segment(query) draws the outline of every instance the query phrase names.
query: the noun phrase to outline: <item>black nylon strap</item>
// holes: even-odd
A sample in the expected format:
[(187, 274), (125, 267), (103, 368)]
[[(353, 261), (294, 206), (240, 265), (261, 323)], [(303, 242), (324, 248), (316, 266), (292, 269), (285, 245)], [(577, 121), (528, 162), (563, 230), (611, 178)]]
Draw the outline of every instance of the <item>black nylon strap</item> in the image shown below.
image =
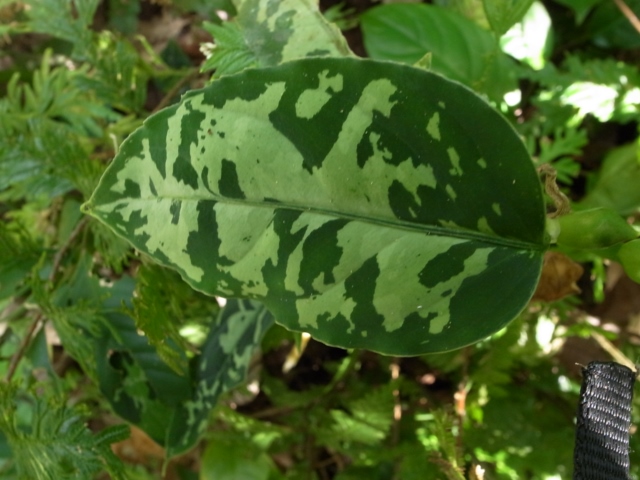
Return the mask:
[(629, 480), (629, 430), (631, 422), (631, 404), (636, 373), (624, 366), (613, 362), (591, 362), (583, 371), (584, 376), (580, 396), (580, 402), (577, 419), (576, 442), (574, 452), (574, 480)]

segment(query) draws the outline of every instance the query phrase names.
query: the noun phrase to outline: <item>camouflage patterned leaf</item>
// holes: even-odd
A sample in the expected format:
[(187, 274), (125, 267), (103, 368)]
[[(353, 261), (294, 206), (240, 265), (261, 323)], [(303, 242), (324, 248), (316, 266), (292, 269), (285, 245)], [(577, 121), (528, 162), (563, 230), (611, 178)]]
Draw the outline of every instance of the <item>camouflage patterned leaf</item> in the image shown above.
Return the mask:
[[(98, 377), (101, 389), (117, 413), (142, 429), (167, 449), (167, 458), (188, 450), (194, 446), (207, 425), (209, 414), (221, 394), (228, 391), (244, 381), (249, 364), (266, 331), (273, 323), (273, 318), (263, 306), (256, 301), (230, 299), (220, 314), (217, 322), (213, 322), (200, 353), (191, 359), (191, 373), (186, 376), (178, 375), (163, 362), (144, 336), (138, 334), (134, 322), (128, 316), (115, 312), (108, 314), (108, 318), (119, 338), (105, 332), (95, 344)], [(130, 283), (129, 294), (134, 290), (132, 282), (120, 280), (116, 289), (126, 291)], [(113, 303), (122, 291), (108, 301)]]
[(204, 292), (262, 300), (284, 327), (306, 331), (328, 344), (365, 348), (389, 354), (407, 355), (454, 349), (476, 341), (500, 329), (524, 307), (537, 284), (544, 248), (544, 210), (538, 178), (522, 143), (510, 125), (486, 103), (462, 85), (426, 71), (399, 64), (347, 58), (322, 58), (293, 61), (278, 67), (252, 70), (220, 79), (205, 89), (187, 94), (180, 103), (153, 116), (125, 142), (85, 209), (159, 262), (177, 269), (192, 286)]
[(202, 348), (202, 354), (198, 356), (194, 362), (195, 366), (192, 378), (195, 386), (192, 398), (180, 404), (173, 415), (166, 442), (168, 459), (192, 448), (206, 429), (211, 409), (216, 405), (220, 395), (234, 388), (244, 381), (252, 358), (261, 342), (263, 336), (273, 323), (273, 318), (263, 305), (255, 301), (231, 299), (221, 312), (217, 323), (213, 325)]
[(330, 56), (348, 56), (353, 55), (339, 29), (324, 18), (318, 8), (318, 0), (235, 0), (238, 13), (236, 19), (244, 34), (247, 45), (254, 54), (259, 66), (274, 66), (287, 61), (307, 57)]

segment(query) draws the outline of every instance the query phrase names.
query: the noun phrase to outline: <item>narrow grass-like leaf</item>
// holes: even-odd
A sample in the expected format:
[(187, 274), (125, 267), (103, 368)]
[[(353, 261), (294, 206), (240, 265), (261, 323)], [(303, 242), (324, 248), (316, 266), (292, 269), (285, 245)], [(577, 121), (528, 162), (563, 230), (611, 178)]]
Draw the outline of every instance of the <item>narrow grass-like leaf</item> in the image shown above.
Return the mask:
[(283, 326), (308, 332), (328, 344), (365, 348), (389, 354), (407, 355), (454, 349), (476, 341), (500, 329), (524, 308), (538, 279), (544, 247), (544, 211), (539, 181), (525, 148), (512, 127), (485, 102), (463, 86), (427, 71), (399, 64), (346, 58), (296, 60), (278, 67), (252, 70), (220, 79), (207, 88), (186, 95), (180, 103), (153, 116), (125, 142), (85, 209), (159, 262), (177, 269), (193, 287), (208, 293), (262, 300)]

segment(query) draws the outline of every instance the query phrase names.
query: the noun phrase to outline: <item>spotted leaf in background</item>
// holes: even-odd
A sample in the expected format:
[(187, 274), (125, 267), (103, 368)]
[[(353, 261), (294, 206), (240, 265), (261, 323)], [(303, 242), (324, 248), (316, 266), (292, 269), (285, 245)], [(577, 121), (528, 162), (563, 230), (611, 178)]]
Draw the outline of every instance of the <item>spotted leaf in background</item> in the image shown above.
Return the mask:
[(256, 353), (264, 334), (273, 325), (273, 317), (258, 301), (231, 299), (221, 311), (217, 322), (212, 326), (205, 342), (201, 348), (201, 353), (193, 362), (192, 381), (195, 386), (191, 398), (179, 404), (173, 414), (166, 438), (167, 456), (172, 457), (193, 448), (207, 427), (211, 409), (216, 405), (220, 395), (236, 387), (244, 381), (252, 359)]
[(215, 76), (236, 73), (248, 67), (268, 67), (299, 58), (330, 56), (349, 56), (353, 55), (339, 29), (324, 18), (319, 9), (317, 0), (236, 0), (237, 15), (232, 21), (226, 22), (219, 26), (205, 21), (205, 27), (215, 39), (215, 48), (206, 52), (208, 58), (201, 67), (202, 71), (215, 69)]
[(400, 64), (350, 58), (317, 58), (292, 61), (277, 67), (252, 70), (221, 78), (205, 89), (188, 93), (180, 103), (153, 116), (126, 140), (84, 209), (162, 264), (176, 268), (193, 287), (211, 294), (262, 300), (278, 322), (291, 329), (305, 331), (328, 344), (369, 349), (387, 354), (408, 355), (448, 350), (470, 344), (500, 329), (520, 312), (532, 294), (540, 272), (544, 243), (544, 211), (539, 181), (525, 149), (514, 130), (490, 106), (465, 87), (433, 73)]

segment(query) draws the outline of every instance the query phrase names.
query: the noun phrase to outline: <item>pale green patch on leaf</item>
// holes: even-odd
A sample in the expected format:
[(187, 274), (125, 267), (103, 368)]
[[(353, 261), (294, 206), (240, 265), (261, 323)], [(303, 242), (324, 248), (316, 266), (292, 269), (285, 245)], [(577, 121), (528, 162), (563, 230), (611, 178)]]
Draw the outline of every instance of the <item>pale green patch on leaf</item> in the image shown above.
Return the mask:
[(435, 112), (428, 122), (427, 127), (427, 133), (435, 140), (440, 141), (441, 137), (439, 129), (439, 112)]
[[(344, 347), (361, 347), (389, 354), (408, 355), (447, 350), (470, 344), (502, 328), (526, 305), (537, 283), (544, 247), (544, 209), (538, 178), (524, 146), (511, 126), (495, 110), (465, 87), (433, 73), (400, 64), (348, 58), (319, 58), (300, 60), (222, 78), (205, 89), (187, 94), (180, 103), (151, 117), (124, 144), (85, 209), (162, 264), (175, 268), (193, 287), (210, 294), (251, 298), (264, 302), (278, 322), (291, 329), (308, 332), (323, 342)], [(434, 141), (434, 117), (440, 139)]]

